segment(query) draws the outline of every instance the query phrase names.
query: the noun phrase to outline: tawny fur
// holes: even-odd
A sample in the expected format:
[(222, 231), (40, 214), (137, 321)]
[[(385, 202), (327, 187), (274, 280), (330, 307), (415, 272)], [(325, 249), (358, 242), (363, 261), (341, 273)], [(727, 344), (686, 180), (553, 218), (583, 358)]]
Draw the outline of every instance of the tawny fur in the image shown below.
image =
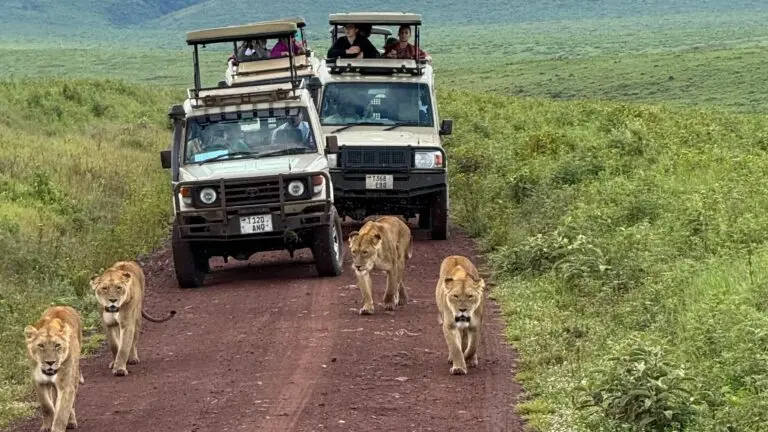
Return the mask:
[(109, 365), (114, 375), (123, 376), (128, 374), (127, 365), (134, 365), (139, 363), (137, 348), (142, 316), (146, 319), (153, 322), (164, 322), (176, 315), (174, 310), (170, 311), (169, 315), (162, 319), (157, 319), (147, 315), (143, 308), (143, 303), (145, 291), (145, 276), (143, 271), (137, 263), (132, 261), (120, 261), (104, 271), (101, 275), (94, 277), (90, 283), (101, 306), (102, 324), (114, 359)]
[(362, 297), (363, 305), (359, 312), (362, 315), (374, 314), (374, 305), (372, 295), (372, 283), (370, 273), (373, 269), (385, 271), (387, 275), (387, 284), (383, 302), (385, 310), (394, 310), (396, 305), (407, 305), (408, 298), (405, 286), (403, 282), (406, 262), (412, 257), (412, 236), (409, 228), (400, 218), (389, 216), (384, 216), (372, 221), (366, 222), (359, 231), (352, 232), (349, 236), (349, 245), (353, 263), (352, 268), (355, 272)]
[(24, 330), (32, 378), (42, 413), (43, 421), (41, 431), (63, 432), (68, 429), (77, 427), (75, 408), (75, 402), (79, 384), (83, 382), (80, 366), (82, 339), (82, 319), (76, 310), (68, 306), (55, 306), (47, 309), (35, 324), (26, 326)]
[[(484, 294), (485, 284), (473, 263), (466, 257), (456, 255), (445, 258), (441, 264), (439, 278), (436, 285), (435, 298), (438, 310), (438, 322), (441, 326), (449, 352), (448, 360), (452, 365), (450, 369), (451, 374), (467, 374), (467, 365), (474, 367), (478, 365), (477, 351), (480, 339), (484, 313)], [(457, 321), (458, 317), (465, 319)]]

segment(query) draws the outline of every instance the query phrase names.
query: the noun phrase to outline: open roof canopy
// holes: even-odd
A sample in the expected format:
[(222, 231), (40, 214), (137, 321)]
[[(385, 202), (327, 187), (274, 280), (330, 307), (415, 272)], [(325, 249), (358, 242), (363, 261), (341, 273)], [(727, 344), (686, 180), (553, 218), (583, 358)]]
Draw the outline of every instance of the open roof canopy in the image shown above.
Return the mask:
[(273, 20), (266, 21), (261, 23), (285, 22), (294, 23), (298, 28), (302, 28), (306, 26), (306, 23), (303, 17), (298, 16), (294, 16), (292, 17), (286, 17)]
[(188, 32), (186, 40), (188, 45), (227, 42), (233, 42), (250, 39), (264, 39), (288, 37), (296, 33), (298, 29), (296, 22), (280, 21), (269, 21), (236, 26), (232, 26), (200, 30)]
[(334, 25), (358, 24), (383, 25), (421, 25), (421, 15), (419, 14), (400, 12), (350, 12), (348, 13), (338, 13), (329, 15), (329, 24)]

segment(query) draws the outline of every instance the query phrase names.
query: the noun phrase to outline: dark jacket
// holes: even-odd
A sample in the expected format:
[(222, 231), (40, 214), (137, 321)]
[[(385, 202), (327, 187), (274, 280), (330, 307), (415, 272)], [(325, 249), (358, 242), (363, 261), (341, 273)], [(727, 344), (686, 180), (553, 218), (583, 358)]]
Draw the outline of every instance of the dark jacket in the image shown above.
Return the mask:
[(350, 44), (348, 38), (345, 36), (340, 37), (327, 52), (327, 58), (354, 58), (359, 54), (347, 54), (346, 50), (353, 46), (359, 46), (364, 58), (375, 58), (380, 57), (380, 53), (370, 41), (368, 38), (358, 35), (352, 44)]

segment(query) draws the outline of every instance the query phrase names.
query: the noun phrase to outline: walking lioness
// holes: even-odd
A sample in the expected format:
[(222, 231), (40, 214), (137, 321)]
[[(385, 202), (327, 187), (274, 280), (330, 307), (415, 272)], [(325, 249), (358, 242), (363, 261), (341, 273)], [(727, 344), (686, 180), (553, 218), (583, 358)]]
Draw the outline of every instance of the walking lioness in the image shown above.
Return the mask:
[(384, 297), (384, 310), (394, 310), (395, 305), (406, 305), (408, 299), (403, 280), (406, 261), (412, 257), (412, 237), (409, 227), (397, 217), (384, 216), (374, 221), (368, 221), (360, 229), (349, 234), (349, 245), (352, 256), (352, 264), (362, 296), (363, 306), (358, 312), (362, 315), (374, 314), (370, 271), (376, 269), (387, 272), (387, 285)]
[(69, 428), (77, 428), (77, 423), (74, 405), (79, 385), (82, 381), (80, 365), (82, 338), (82, 319), (76, 310), (67, 306), (55, 306), (47, 309), (35, 324), (26, 326), (24, 330), (32, 377), (43, 417), (43, 423), (41, 429), (45, 431), (62, 432)]
[(478, 365), (477, 353), (484, 313), (484, 280), (480, 277), (474, 264), (467, 257), (453, 255), (445, 258), (441, 264), (440, 273), (435, 292), (436, 303), (438, 308), (438, 323), (442, 325), (443, 332), (449, 352), (448, 361), (453, 364), (450, 370), (451, 374), (467, 374), (467, 364), (473, 367)]
[(104, 271), (101, 275), (94, 277), (90, 283), (100, 304), (103, 308), (101, 315), (103, 327), (107, 336), (113, 358), (109, 365), (114, 375), (123, 376), (127, 374), (127, 365), (138, 364), (137, 345), (140, 332), (142, 315), (147, 320), (158, 323), (166, 321), (174, 316), (176, 312), (172, 310), (168, 316), (162, 319), (151, 318), (143, 309), (143, 302), (145, 290), (145, 275), (137, 263), (132, 261), (120, 261)]

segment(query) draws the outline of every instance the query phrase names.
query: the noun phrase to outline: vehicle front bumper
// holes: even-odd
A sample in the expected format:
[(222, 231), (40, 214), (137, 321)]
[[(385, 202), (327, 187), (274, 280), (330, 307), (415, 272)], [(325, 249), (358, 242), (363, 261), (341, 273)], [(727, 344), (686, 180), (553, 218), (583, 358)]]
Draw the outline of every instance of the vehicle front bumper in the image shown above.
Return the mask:
[[(175, 210), (175, 223), (179, 230), (181, 239), (188, 241), (224, 242), (283, 238), (292, 231), (297, 233), (318, 227), (330, 225), (332, 204), (330, 175), (323, 172), (311, 172), (298, 175), (294, 174), (255, 178), (260, 181), (276, 180), (279, 185), (279, 202), (239, 205), (227, 205), (226, 186), (235, 186), (247, 183), (255, 179), (220, 179), (212, 181), (200, 181), (178, 182), (173, 188)], [(219, 195), (219, 205), (180, 211), (180, 190), (186, 186), (203, 187), (208, 186), (216, 188)], [(316, 175), (324, 176), (325, 199), (286, 199), (285, 184), (294, 179), (302, 177), (309, 179), (307, 188), (312, 189), (311, 178)], [(272, 231), (243, 235), (240, 226), (240, 217), (270, 214), (272, 222)]]

